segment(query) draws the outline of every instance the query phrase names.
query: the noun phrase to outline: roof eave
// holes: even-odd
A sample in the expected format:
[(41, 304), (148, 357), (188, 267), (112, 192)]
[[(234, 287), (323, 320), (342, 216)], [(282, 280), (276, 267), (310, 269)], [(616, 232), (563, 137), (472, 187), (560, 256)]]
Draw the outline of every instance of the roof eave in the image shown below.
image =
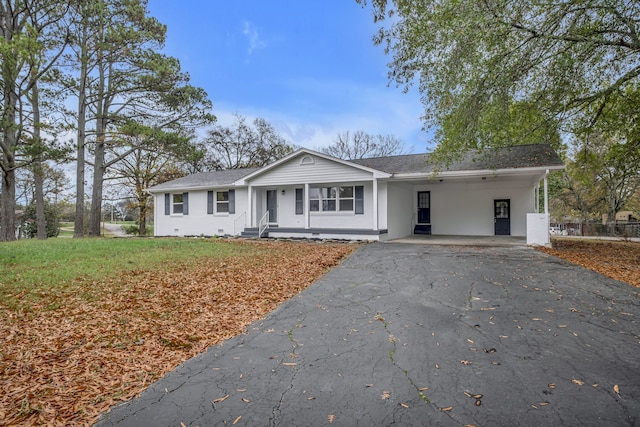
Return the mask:
[(429, 179), (460, 178), (470, 178), (487, 176), (508, 175), (528, 175), (543, 174), (547, 171), (556, 171), (565, 169), (565, 165), (554, 165), (552, 166), (529, 167), (523, 168), (489, 169), (479, 170), (472, 170), (450, 171), (433, 172), (403, 173), (393, 174), (391, 179)]
[(152, 194), (157, 193), (164, 193), (174, 191), (193, 191), (209, 189), (220, 188), (239, 188), (246, 187), (246, 185), (238, 185), (236, 180), (236, 182), (215, 184), (209, 184), (193, 186), (183, 186), (171, 188), (155, 188), (151, 187), (143, 190), (144, 191)]

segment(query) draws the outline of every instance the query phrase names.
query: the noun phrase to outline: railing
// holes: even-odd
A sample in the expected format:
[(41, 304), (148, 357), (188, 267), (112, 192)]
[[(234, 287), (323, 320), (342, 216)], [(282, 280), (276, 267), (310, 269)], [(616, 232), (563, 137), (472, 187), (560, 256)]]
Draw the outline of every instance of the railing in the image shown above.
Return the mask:
[(258, 229), (259, 227), (258, 233), (258, 237), (261, 238), (264, 232), (268, 227), (269, 215), (269, 211), (266, 211), (265, 213), (260, 220), (258, 224)]
[(234, 236), (238, 235), (242, 233), (246, 227), (246, 212), (244, 212), (234, 220)]

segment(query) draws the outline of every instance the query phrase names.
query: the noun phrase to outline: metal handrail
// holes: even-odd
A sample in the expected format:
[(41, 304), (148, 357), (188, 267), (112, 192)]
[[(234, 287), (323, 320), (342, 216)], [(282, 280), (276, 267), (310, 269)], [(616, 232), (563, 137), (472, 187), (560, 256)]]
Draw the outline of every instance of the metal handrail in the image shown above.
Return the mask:
[(261, 238), (264, 232), (268, 227), (269, 211), (266, 211), (264, 215), (261, 218), (258, 224), (259, 229), (258, 232), (258, 237)]
[[(234, 236), (242, 233), (246, 227), (246, 211), (239, 216), (234, 220)], [(239, 228), (238, 223), (242, 222), (242, 227), (239, 232), (237, 231)]]

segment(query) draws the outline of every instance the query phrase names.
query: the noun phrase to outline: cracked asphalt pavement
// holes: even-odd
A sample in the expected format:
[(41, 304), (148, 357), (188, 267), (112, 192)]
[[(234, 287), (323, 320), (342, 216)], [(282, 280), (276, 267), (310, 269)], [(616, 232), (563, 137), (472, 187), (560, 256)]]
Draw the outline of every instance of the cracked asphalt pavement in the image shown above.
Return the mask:
[(439, 246), (390, 243), (366, 245), (307, 289), (249, 328), (246, 333), (227, 341), (190, 360), (149, 387), (139, 398), (113, 408), (100, 419), (97, 426), (270, 426), (555, 425), (639, 426), (640, 420), (640, 290), (530, 248)]

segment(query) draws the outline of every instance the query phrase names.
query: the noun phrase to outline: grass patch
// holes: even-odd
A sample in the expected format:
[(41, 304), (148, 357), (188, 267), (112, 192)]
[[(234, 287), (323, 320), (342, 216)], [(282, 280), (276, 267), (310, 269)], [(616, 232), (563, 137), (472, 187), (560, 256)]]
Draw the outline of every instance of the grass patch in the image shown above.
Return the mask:
[(0, 244), (0, 338), (0, 425), (93, 425), (99, 415), (110, 407), (136, 396), (150, 384), (189, 358), (243, 331), (283, 302), (296, 295), (355, 249), (356, 245), (214, 239), (95, 239), (69, 239), (33, 240)]
[[(180, 265), (192, 265), (204, 257), (223, 257), (232, 255), (243, 250), (243, 245), (229, 245), (214, 239), (118, 239), (92, 238), (90, 239), (73, 239), (21, 240), (16, 242), (0, 243), (0, 305), (10, 309), (25, 308), (34, 304), (43, 304), (52, 308), (58, 308), (57, 297), (82, 290), (81, 296), (87, 299), (91, 299), (101, 292), (98, 282), (104, 279), (138, 271), (160, 270), (165, 271)], [(86, 285), (96, 282), (95, 287)]]

